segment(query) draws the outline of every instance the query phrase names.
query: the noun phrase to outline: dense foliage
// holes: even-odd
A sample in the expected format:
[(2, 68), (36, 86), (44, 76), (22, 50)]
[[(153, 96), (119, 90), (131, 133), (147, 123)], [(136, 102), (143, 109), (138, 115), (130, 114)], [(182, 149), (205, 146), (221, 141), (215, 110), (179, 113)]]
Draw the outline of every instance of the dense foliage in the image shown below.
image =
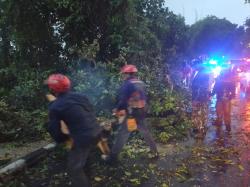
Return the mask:
[(243, 43), (244, 47), (243, 54), (247, 56), (249, 56), (250, 52), (250, 18), (248, 18), (245, 23), (245, 29), (246, 27), (244, 38)]
[[(220, 41), (224, 48), (232, 45), (241, 52), (244, 48), (245, 53), (249, 52), (249, 27), (248, 20), (246, 29), (235, 25), (224, 19), (223, 20), (211, 17), (202, 20), (190, 27), (186, 25), (183, 17), (176, 15), (164, 6), (164, 0), (104, 0), (100, 1), (94, 0), (54, 0), (34, 1), (24, 0), (20, 1), (10, 0), (0, 1), (0, 92), (1, 110), (5, 115), (0, 115), (1, 132), (5, 129), (10, 135), (10, 129), (18, 129), (20, 124), (23, 132), (27, 129), (33, 134), (42, 133), (43, 125), (46, 120), (46, 102), (44, 96), (47, 90), (43, 87), (43, 81), (50, 73), (59, 72), (68, 74), (73, 82), (73, 89), (85, 93), (94, 104), (99, 115), (109, 116), (111, 110), (114, 106), (116, 95), (116, 91), (120, 83), (119, 70), (122, 65), (128, 63), (136, 64), (140, 71), (139, 75), (147, 84), (148, 94), (150, 103), (149, 108), (150, 114), (155, 116), (166, 115), (170, 112), (178, 114), (177, 108), (184, 108), (187, 104), (181, 103), (184, 91), (178, 86), (174, 86), (174, 92), (170, 88), (172, 84), (165, 80), (168, 73), (173, 80), (178, 79), (176, 72), (185, 59), (203, 52), (213, 47), (208, 48), (207, 43), (212, 44), (212, 40)], [(17, 121), (12, 121), (8, 115), (13, 116), (11, 119), (17, 119)], [(238, 48), (241, 43), (245, 44)]]

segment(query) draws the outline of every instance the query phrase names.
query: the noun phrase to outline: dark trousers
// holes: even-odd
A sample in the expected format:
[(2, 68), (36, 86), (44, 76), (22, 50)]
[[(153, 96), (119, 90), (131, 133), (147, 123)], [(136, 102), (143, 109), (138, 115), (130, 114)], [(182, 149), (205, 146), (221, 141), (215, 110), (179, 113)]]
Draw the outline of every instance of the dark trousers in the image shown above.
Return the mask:
[[(137, 125), (137, 129), (142, 135), (144, 139), (149, 146), (151, 151), (156, 153), (157, 152), (157, 148), (155, 143), (148, 129), (145, 124), (145, 113), (144, 109), (134, 109), (133, 108), (132, 115), (136, 120)], [(111, 154), (113, 157), (117, 157), (119, 153), (120, 153), (123, 147), (126, 143), (129, 137), (131, 132), (129, 132), (127, 128), (126, 119), (125, 119), (123, 123), (120, 125), (116, 139), (111, 151)]]
[(84, 167), (86, 164), (87, 159), (91, 149), (91, 146), (83, 146), (81, 147), (75, 147), (69, 152), (68, 159), (68, 171), (70, 176), (72, 180), (72, 186), (75, 187), (90, 187), (91, 185), (84, 171)]
[(84, 170), (85, 168), (86, 170), (86, 163), (91, 150), (92, 150), (93, 147), (96, 146), (97, 142), (101, 139), (102, 135), (101, 133), (96, 136), (97, 137), (89, 138), (83, 137), (85, 141), (85, 143), (78, 144), (74, 144), (73, 148), (69, 151), (68, 158), (68, 172), (72, 180), (72, 187), (91, 187), (91, 184)]
[(221, 101), (217, 101), (216, 106), (217, 122), (217, 124), (221, 125), (223, 122), (224, 120), (224, 123), (227, 129), (230, 130), (231, 120), (231, 101), (229, 100), (225, 100)]
[(192, 103), (192, 120), (193, 128), (198, 130), (198, 133), (205, 133), (206, 126), (207, 122), (208, 106), (206, 102), (194, 101)]

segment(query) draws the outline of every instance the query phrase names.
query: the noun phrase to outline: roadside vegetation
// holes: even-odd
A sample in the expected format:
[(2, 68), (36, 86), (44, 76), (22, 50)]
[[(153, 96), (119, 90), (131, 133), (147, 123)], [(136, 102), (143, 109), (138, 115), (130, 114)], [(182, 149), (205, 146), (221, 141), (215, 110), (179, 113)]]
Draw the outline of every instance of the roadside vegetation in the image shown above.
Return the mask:
[[(112, 108), (115, 106), (116, 92), (121, 82), (119, 74), (120, 67), (126, 63), (138, 65), (139, 77), (146, 83), (149, 103), (148, 109), (149, 123), (157, 141), (163, 143), (174, 142), (187, 136), (190, 125), (190, 100), (191, 94), (188, 89), (184, 88), (181, 81), (181, 71), (185, 62), (204, 54), (213, 54), (216, 45), (218, 54), (230, 53), (234, 55), (244, 55), (249, 54), (250, 33), (250, 22), (248, 18), (245, 25), (239, 26), (231, 23), (227, 20), (211, 16), (199, 21), (193, 25), (186, 25), (184, 18), (171, 12), (164, 4), (164, 0), (130, 0), (104, 1), (90, 0), (86, 1), (70, 0), (20, 1), (8, 0), (0, 2), (0, 143), (13, 142), (25, 143), (49, 138), (44, 127), (47, 121), (47, 102), (44, 96), (48, 91), (42, 83), (50, 73), (58, 72), (67, 74), (73, 82), (73, 90), (86, 94), (95, 106), (98, 117), (110, 120)], [(139, 181), (131, 179), (133, 184)], [(128, 178), (130, 173), (125, 174)]]

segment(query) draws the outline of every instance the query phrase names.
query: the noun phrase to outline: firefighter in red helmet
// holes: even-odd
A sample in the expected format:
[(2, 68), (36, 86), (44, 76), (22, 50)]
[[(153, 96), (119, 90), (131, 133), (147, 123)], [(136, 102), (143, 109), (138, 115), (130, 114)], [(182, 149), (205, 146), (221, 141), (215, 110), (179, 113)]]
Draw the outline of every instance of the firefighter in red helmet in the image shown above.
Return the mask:
[[(68, 161), (68, 171), (72, 179), (72, 186), (77, 187), (87, 187), (91, 185), (83, 169), (85, 165), (92, 146), (96, 145), (101, 133), (102, 129), (97, 123), (95, 113), (92, 105), (86, 97), (82, 94), (76, 93), (70, 91), (71, 83), (68, 77), (64, 75), (60, 74), (52, 74), (45, 82), (53, 93), (56, 95), (57, 99), (49, 105), (49, 121), (48, 130), (54, 140), (59, 143), (63, 142), (69, 138), (73, 139), (73, 146), (69, 152)], [(69, 133), (67, 134), (62, 133), (60, 123), (63, 120), (67, 126)]]
[(117, 160), (120, 152), (127, 141), (132, 131), (137, 130), (141, 133), (144, 139), (149, 146), (153, 157), (158, 157), (157, 147), (145, 123), (146, 109), (145, 111), (146, 99), (145, 86), (143, 82), (139, 80), (136, 76), (137, 70), (136, 66), (132, 65), (126, 65), (122, 67), (121, 72), (123, 76), (124, 81), (118, 93), (118, 101), (117, 106), (115, 110), (118, 114), (121, 111), (125, 111), (126, 115), (119, 128), (117, 136), (111, 151), (111, 153), (107, 160), (109, 164), (110, 163), (115, 163)]
[(132, 73), (137, 73), (138, 71), (135, 65), (126, 65), (121, 68), (121, 73), (127, 74)]
[(45, 82), (52, 91), (56, 94), (64, 93), (65, 92), (69, 91), (70, 87), (71, 87), (71, 83), (68, 77), (61, 74), (53, 74), (49, 76), (49, 77)]

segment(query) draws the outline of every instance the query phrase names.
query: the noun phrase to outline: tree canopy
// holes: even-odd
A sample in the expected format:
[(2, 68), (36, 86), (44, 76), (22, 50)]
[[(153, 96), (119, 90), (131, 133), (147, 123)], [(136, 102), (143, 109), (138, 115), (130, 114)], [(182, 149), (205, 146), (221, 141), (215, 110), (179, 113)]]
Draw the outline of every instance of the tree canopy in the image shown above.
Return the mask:
[(234, 24), (225, 19), (220, 19), (214, 16), (210, 16), (192, 25), (189, 31), (189, 38), (190, 40), (189, 45), (190, 53), (194, 55), (205, 54), (212, 54), (216, 53), (223, 54), (231, 54), (232, 56), (239, 55), (242, 51), (242, 43), (244, 32), (244, 27), (238, 27)]
[[(73, 80), (73, 89), (86, 93), (92, 100), (99, 112), (105, 112), (102, 110), (110, 110), (115, 97), (115, 89), (120, 80), (118, 74), (120, 67), (126, 63), (136, 64), (140, 68), (139, 76), (147, 83), (149, 90), (149, 97), (151, 101), (150, 110), (154, 113), (159, 113), (165, 110), (174, 110), (173, 97), (170, 93), (165, 80), (167, 73), (172, 73), (168, 68), (176, 69), (188, 59), (206, 53), (216, 52), (249, 55), (249, 18), (246, 22), (246, 26), (239, 27), (225, 19), (220, 19), (214, 16), (207, 17), (190, 26), (186, 25), (183, 17), (172, 12), (166, 7), (163, 0), (66, 0), (47, 0), (41, 1), (19, 0), (6, 0), (0, 2), (0, 108), (7, 107), (6, 111), (18, 110), (23, 118), (27, 118), (27, 111), (36, 115), (45, 108), (45, 99), (37, 99), (43, 98), (46, 90), (42, 85), (43, 80), (51, 73), (56, 72), (66, 73)], [(179, 77), (174, 72), (173, 78)], [(160, 103), (167, 101), (164, 106)]]

